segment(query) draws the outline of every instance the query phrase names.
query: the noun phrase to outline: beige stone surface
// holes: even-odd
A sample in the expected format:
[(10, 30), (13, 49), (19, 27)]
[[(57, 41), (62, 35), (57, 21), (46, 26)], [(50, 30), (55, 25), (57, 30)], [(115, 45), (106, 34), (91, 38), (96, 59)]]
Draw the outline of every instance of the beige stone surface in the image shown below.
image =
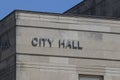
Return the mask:
[[(101, 19), (97, 19), (78, 17), (73, 17), (58, 15), (41, 14), (21, 13), (17, 13), (16, 39), (17, 65), (17, 80), (34, 80), (32, 79), (39, 80), (79, 80), (79, 78), (78, 78), (80, 74), (89, 75), (102, 75), (104, 78), (104, 80), (119, 80), (120, 70), (120, 53), (119, 55), (120, 49), (120, 34), (119, 36), (120, 30), (119, 32), (120, 26), (119, 28), (120, 22), (118, 21)], [(66, 48), (59, 48), (58, 45), (58, 41), (61, 40), (71, 40), (80, 41), (80, 46), (84, 48), (82, 50), (78, 50)], [(36, 37), (37, 39), (42, 38), (51, 39), (53, 40), (53, 44), (51, 48), (50, 49), (49, 45), (47, 41), (45, 47), (39, 47), (41, 46), (33, 47), (31, 44), (31, 40)]]
[[(120, 44), (119, 39), (120, 41), (120, 35), (116, 34), (92, 32), (76, 31), (69, 30), (49, 29), (38, 28), (24, 27), (19, 26), (19, 27), (16, 28), (17, 32), (16, 41), (16, 51), (19, 53), (33, 54), (48, 55), (60, 56), (75, 57), (95, 58), (105, 59), (109, 59), (120, 60), (120, 56), (119, 54), (120, 48)], [(81, 50), (67, 49), (63, 48), (59, 48), (58, 41), (61, 40), (76, 40), (80, 42), (80, 46), (84, 48)], [(53, 45), (50, 49), (48, 42), (47, 44), (47, 41), (45, 47), (38, 47), (40, 46), (34, 47), (32, 46), (31, 42), (33, 38), (42, 38), (53, 39)]]
[(75, 17), (66, 16), (58, 15), (44, 14), (40, 14), (24, 13), (18, 13), (16, 14), (17, 18), (17, 25), (32, 26), (40, 27), (49, 28), (53, 28), (68, 29), (78, 30), (93, 31), (108, 32), (113, 32), (118, 33), (120, 32), (119, 29), (119, 24), (120, 24), (119, 20), (114, 20), (110, 19), (112, 20), (103, 19), (89, 18), (79, 17), (73, 16)]
[[(119, 55), (120, 49), (120, 29), (119, 24), (120, 26), (120, 21), (116, 20), (112, 20), (93, 18), (76, 17), (66, 16), (55, 14), (48, 14), (29, 12), (24, 12), (18, 11), (13, 14), (2, 22), (4, 23), (2, 24), (0, 22), (0, 26), (3, 30), (0, 29), (0, 35), (1, 35), (7, 31), (12, 30), (9, 34), (10, 39), (10, 43), (13, 44), (11, 48), (3, 52), (2, 53), (2, 58), (4, 61), (0, 63), (0, 69), (3, 69), (5, 65), (6, 66), (10, 64), (11, 65), (9, 66), (14, 65), (14, 71), (16, 68), (16, 80), (70, 80), (79, 80), (79, 78), (78, 78), (80, 74), (89, 75), (99, 75), (104, 77), (104, 80), (120, 80), (120, 53)], [(80, 50), (76, 49), (63, 48), (59, 48), (58, 42), (59, 40), (72, 41), (79, 41), (80, 45), (83, 49)], [(33, 38), (44, 38), (53, 40), (53, 44), (51, 48), (47, 41), (45, 44), (45, 47), (41, 47), (37, 45), (36, 47), (32, 46), (31, 42)], [(8, 55), (12, 57), (8, 59), (4, 59), (8, 57)], [(4, 30), (1, 26), (4, 25), (5, 29)], [(16, 52), (16, 56), (12, 54)], [(15, 79), (15, 74), (13, 76)], [(16, 21), (16, 25), (15, 27), (15, 23)], [(13, 21), (16, 20), (15, 22)]]

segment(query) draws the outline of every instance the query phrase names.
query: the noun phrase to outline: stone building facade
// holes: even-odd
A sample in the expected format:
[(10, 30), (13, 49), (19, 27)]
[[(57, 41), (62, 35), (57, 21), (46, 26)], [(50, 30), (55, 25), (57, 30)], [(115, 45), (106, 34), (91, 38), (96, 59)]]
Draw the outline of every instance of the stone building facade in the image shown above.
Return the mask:
[(0, 26), (0, 80), (57, 80), (111, 80), (120, 80), (120, 25), (120, 20), (86, 17), (71, 16), (67, 16), (60, 14), (48, 13), (44, 13), (29, 11), (22, 11), (18, 10), (13, 12), (2, 20), (1, 19)]
[(63, 14), (76, 15), (88, 15), (97, 16), (112, 17), (119, 18), (120, 16), (120, 9), (119, 11), (120, 7), (120, 0), (83, 0), (82, 2), (70, 9)]

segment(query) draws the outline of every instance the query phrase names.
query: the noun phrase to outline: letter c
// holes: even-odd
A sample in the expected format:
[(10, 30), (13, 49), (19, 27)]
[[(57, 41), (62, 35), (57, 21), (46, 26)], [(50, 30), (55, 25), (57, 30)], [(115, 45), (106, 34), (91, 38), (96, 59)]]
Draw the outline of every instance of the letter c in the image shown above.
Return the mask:
[(36, 47), (38, 44), (38, 38), (33, 38), (31, 42), (32, 46)]

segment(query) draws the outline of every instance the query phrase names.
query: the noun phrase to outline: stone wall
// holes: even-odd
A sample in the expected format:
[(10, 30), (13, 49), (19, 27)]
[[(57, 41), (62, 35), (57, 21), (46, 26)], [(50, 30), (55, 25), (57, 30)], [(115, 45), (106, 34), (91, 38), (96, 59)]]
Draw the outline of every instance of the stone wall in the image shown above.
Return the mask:
[[(39, 80), (79, 80), (79, 75), (99, 75), (104, 77), (104, 80), (120, 80), (120, 57), (119, 51), (120, 49), (120, 41), (119, 43), (120, 37), (120, 26), (119, 28), (120, 22), (116, 20), (108, 20), (95, 18), (73, 17), (52, 14), (36, 13), (23, 12), (18, 12), (17, 15), (16, 38), (16, 42), (17, 62), (16, 60), (17, 68), (17, 80), (34, 80), (32, 79)], [(70, 48), (71, 42), (68, 42), (69, 46), (64, 48), (59, 48), (58, 43), (59, 40), (72, 41), (79, 41), (82, 48), (83, 49), (76, 49)], [(52, 42), (52, 46), (50, 47), (48, 40), (49, 38)]]

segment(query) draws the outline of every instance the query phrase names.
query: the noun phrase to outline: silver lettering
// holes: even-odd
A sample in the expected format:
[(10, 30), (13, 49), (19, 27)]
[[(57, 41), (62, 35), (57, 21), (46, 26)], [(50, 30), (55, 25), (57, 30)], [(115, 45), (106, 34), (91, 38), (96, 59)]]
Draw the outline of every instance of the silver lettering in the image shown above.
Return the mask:
[(33, 38), (31, 44), (32, 42), (32, 46), (36, 47), (38, 44), (38, 38)]
[[(31, 42), (32, 46), (34, 47), (38, 46), (41, 47), (47, 47), (47, 46), (51, 48), (52, 46), (53, 48), (53, 44), (54, 40), (53, 39), (45, 38), (33, 38)], [(58, 46), (59, 48), (63, 48), (76, 49), (82, 49), (81, 45), (80, 47), (80, 42), (78, 41), (64, 40), (59, 40), (58, 42)], [(9, 45), (5, 43), (4, 45)]]
[(52, 47), (53, 39), (48, 39), (49, 46)]
[(72, 49), (70, 48), (72, 48), (72, 44), (71, 41), (67, 41), (66, 44), (66, 48)]
[(65, 47), (65, 40), (59, 40), (59, 48), (63, 47), (64, 49)]

